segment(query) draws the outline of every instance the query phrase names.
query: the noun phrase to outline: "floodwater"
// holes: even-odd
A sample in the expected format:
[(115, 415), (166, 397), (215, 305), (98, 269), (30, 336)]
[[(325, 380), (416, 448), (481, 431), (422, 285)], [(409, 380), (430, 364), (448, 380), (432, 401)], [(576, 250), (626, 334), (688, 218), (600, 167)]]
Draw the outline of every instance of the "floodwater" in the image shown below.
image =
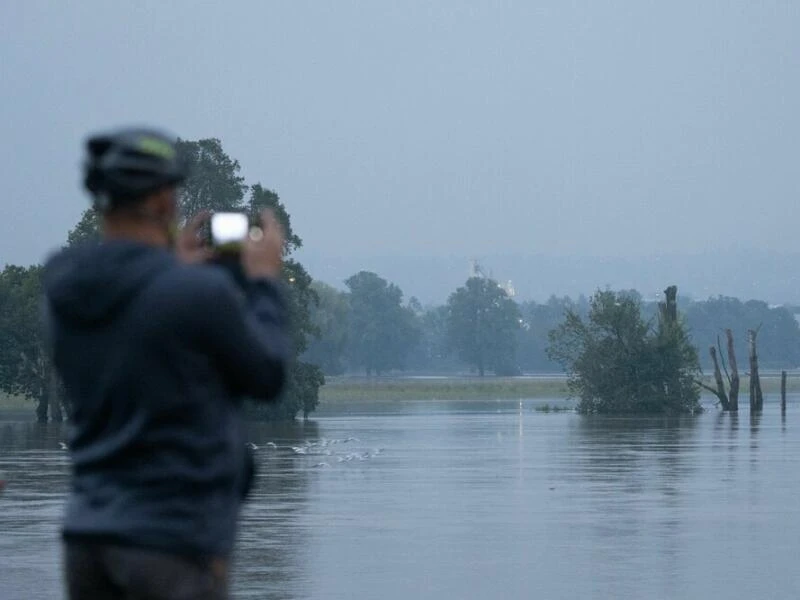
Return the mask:
[[(260, 471), (257, 487), (243, 515), (234, 574), (234, 597), (285, 600), (310, 598), (455, 599), (489, 598), (598, 599), (797, 598), (800, 594), (800, 570), (792, 567), (800, 549), (800, 406), (794, 398), (784, 419), (775, 403), (767, 402), (763, 416), (719, 414), (714, 407), (699, 417), (677, 420), (588, 418), (569, 413), (535, 413), (535, 402), (403, 402), (371, 406), (341, 404), (320, 412), (310, 424), (251, 427)], [(68, 456), (58, 445), (65, 436), (60, 426), (0, 421), (0, 470), (6, 471), (10, 483), (0, 498), (0, 599), (62, 599), (58, 527), (67, 480)]]

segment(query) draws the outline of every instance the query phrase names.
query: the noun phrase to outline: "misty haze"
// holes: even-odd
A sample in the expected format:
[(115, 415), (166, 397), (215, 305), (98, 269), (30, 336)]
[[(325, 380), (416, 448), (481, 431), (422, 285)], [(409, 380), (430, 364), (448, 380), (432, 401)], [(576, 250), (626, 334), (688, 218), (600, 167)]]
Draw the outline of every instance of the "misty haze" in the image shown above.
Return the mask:
[[(406, 292), (440, 302), (446, 297), (434, 280), (454, 279), (448, 259), (455, 256), (459, 279), (471, 258), (516, 256), (495, 267), (497, 276), (522, 282), (524, 297), (585, 293), (606, 285), (650, 290), (654, 286), (645, 265), (658, 256), (686, 292), (699, 297), (720, 294), (780, 302), (798, 302), (794, 273), (763, 266), (797, 264), (800, 252), (797, 169), (800, 90), (796, 75), (798, 7), (792, 4), (710, 3), (403, 3), (402, 7), (361, 2), (236, 3), (232, 6), (147, 2), (125, 7), (97, 3), (16, 2), (2, 7), (2, 126), (8, 219), (3, 220), (0, 255), (8, 263), (29, 264), (60, 244), (87, 204), (76, 177), (81, 141), (88, 131), (127, 122), (160, 124), (187, 139), (219, 137), (241, 163), (244, 174), (279, 191), (307, 245), (302, 252), (316, 278), (335, 284), (359, 268), (394, 269)], [(541, 281), (533, 271), (553, 258), (570, 269)], [(430, 265), (417, 276), (420, 261)]]
[[(230, 566), (230, 589), (235, 598), (727, 598), (795, 598), (800, 577), (792, 567), (800, 533), (796, 504), (800, 455), (800, 178), (800, 4), (788, 2), (362, 1), (109, 2), (35, 0), (0, 4), (0, 149), (5, 187), (0, 202), (0, 535), (0, 599), (68, 599), (63, 520), (75, 483), (82, 396), (63, 376), (67, 358), (89, 371), (98, 358), (135, 356), (133, 335), (91, 356), (87, 341), (113, 321), (84, 317), (74, 350), (54, 352), (53, 303), (73, 302), (66, 312), (93, 311), (104, 303), (86, 281), (126, 279), (105, 263), (71, 262), (77, 284), (53, 300), (51, 258), (108, 252), (120, 230), (110, 203), (124, 200), (169, 208), (148, 237), (123, 238), (169, 256), (181, 270), (190, 251), (207, 258), (187, 267), (205, 275), (219, 268), (248, 316), (274, 320), (268, 341), (281, 348), (280, 392), (264, 403), (227, 376), (243, 440), (198, 438), (197, 448), (225, 448), (224, 466), (252, 459)], [(98, 187), (105, 155), (92, 158), (88, 136), (108, 131), (107, 148), (140, 139), (123, 127), (152, 127), (135, 150), (188, 170), (143, 192)], [(198, 353), (181, 366), (163, 365), (200, 384), (170, 398), (200, 397), (209, 404), (183, 405), (168, 417), (187, 424), (223, 397), (201, 370), (226, 363), (216, 350), (195, 350), (195, 333), (169, 334)], [(246, 213), (227, 263), (208, 223), (195, 230), (188, 219), (204, 211)], [(143, 321), (168, 330), (199, 305), (210, 322), (223, 312), (211, 293)], [(248, 271), (247, 251), (280, 229), (269, 269)], [(125, 462), (146, 480), (170, 479), (142, 465), (174, 451), (169, 441)], [(215, 468), (210, 451), (187, 460), (206, 475)], [(107, 424), (124, 422), (117, 397), (109, 393)], [(206, 538), (219, 514), (205, 514), (194, 535)], [(114, 381), (112, 371), (97, 366), (89, 384)], [(235, 344), (221, 340), (245, 357), (260, 343)], [(274, 301), (269, 311), (252, 298), (256, 288)], [(236, 428), (210, 417), (220, 437)], [(154, 412), (136, 423), (160, 423)]]

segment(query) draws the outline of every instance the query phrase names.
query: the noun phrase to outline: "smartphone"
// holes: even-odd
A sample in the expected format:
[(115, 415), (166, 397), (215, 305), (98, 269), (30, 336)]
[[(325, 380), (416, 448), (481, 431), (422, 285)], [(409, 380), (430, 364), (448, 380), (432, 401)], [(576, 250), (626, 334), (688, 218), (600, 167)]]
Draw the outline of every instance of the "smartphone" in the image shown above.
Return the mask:
[(212, 248), (220, 250), (238, 250), (248, 234), (250, 226), (249, 218), (245, 213), (233, 212), (222, 212), (211, 215), (209, 226), (209, 244)]

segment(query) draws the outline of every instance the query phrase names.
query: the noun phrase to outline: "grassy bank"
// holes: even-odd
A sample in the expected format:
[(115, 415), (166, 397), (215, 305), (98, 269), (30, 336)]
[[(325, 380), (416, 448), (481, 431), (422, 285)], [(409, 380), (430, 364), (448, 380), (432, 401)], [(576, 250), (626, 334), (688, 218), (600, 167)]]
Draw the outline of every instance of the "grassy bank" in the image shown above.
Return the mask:
[[(433, 400), (533, 399), (565, 399), (569, 395), (565, 378), (553, 376), (537, 378), (450, 378), (446, 379), (340, 378), (329, 377), (320, 392), (320, 401), (329, 403), (344, 401)], [(761, 377), (763, 394), (768, 395), (778, 395), (780, 391), (780, 377), (769, 374)], [(787, 383), (787, 393), (800, 393), (800, 374), (789, 375)], [(749, 397), (749, 378), (743, 377), (740, 383), (740, 402), (747, 402)], [(713, 380), (708, 378), (706, 384), (713, 386)]]
[(0, 392), (0, 410), (16, 411), (29, 410), (33, 411), (35, 408), (34, 402), (21, 396), (13, 396)]
[(540, 398), (562, 398), (567, 396), (566, 381), (561, 377), (531, 379), (515, 378), (458, 378), (438, 379), (328, 378), (326, 385), (321, 389), (320, 396), (321, 401), (327, 403), (342, 401), (433, 400), (476, 400), (499, 399)]

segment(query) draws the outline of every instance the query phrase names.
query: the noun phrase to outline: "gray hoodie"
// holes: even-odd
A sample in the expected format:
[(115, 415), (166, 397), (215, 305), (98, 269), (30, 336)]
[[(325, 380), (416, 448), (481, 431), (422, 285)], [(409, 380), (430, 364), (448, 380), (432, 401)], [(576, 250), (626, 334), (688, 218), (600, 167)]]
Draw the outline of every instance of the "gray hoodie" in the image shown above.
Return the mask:
[(243, 397), (273, 401), (283, 386), (289, 349), (285, 304), (275, 282), (263, 280), (249, 282), (242, 289), (222, 267), (181, 265), (170, 252), (132, 242), (114, 241), (65, 250), (52, 258), (44, 268), (45, 318), (55, 364), (74, 408), (69, 443), (72, 462), (72, 481), (63, 530), (64, 536), (99, 539), (193, 556), (228, 556), (232, 549), (239, 507), (250, 486), (252, 463), (243, 436), (240, 412)]

